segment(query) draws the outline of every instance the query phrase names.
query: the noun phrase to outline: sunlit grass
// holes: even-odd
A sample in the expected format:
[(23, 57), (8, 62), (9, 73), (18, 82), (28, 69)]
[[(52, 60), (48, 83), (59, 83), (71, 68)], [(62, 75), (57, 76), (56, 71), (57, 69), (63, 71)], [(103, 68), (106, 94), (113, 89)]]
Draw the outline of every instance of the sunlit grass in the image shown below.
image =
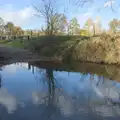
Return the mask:
[(43, 36), (36, 38), (31, 39), (30, 41), (26, 40), (16, 40), (9, 42), (5, 42), (1, 41), (1, 43), (14, 47), (21, 48), (25, 48), (29, 49), (29, 50), (37, 53), (41, 56), (46, 57), (53, 57), (65, 59), (68, 57), (68, 59), (72, 59), (86, 62), (103, 63), (114, 64), (120, 64), (120, 36), (111, 35), (102, 35), (98, 37), (94, 37), (88, 38), (89, 37), (64, 36), (53, 36), (49, 37), (47, 36)]
[(16, 40), (12, 41), (5, 44), (7, 45), (18, 48), (24, 48), (24, 44), (25, 43), (21, 42), (21, 40)]
[(93, 38), (90, 40), (86, 41), (82, 41), (79, 43), (75, 49), (75, 53), (73, 55), (74, 59), (79, 60), (92, 62), (101, 63), (101, 62), (103, 63), (114, 64), (112, 63), (119, 64), (120, 64), (120, 37), (118, 36), (113, 36), (105, 35), (107, 36), (96, 37), (98, 38)]
[(9, 40), (0, 40), (0, 44), (5, 44), (11, 41)]

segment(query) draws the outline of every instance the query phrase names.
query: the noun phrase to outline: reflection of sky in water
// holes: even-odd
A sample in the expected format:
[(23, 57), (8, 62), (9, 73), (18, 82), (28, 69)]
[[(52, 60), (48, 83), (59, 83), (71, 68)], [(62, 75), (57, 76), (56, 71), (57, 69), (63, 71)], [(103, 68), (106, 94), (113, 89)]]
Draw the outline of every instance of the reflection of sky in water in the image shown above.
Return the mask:
[[(34, 77), (28, 70), (24, 68), (19, 66), (20, 65), (11, 65), (6, 67), (5, 67), (2, 72), (2, 85), (6, 88), (8, 88), (8, 91), (12, 92), (12, 93), (18, 97), (22, 98), (21, 97), (23, 98), (21, 99), (28, 99), (32, 96), (30, 95), (33, 90), (37, 90), (39, 87), (39, 86), (34, 79)], [(14, 71), (14, 73), (12, 72), (11, 74), (11, 71)]]
[(15, 97), (10, 94), (9, 93), (7, 90), (8, 89), (2, 88), (0, 90), (0, 104), (2, 104), (5, 108), (6, 106), (6, 108), (9, 114), (10, 113), (11, 113), (15, 111), (17, 106), (17, 102)]
[(75, 95), (79, 95), (79, 92), (90, 92), (90, 87), (91, 89), (90, 83), (91, 81), (89, 79), (89, 75), (83, 75), (82, 77), (80, 73), (75, 73), (69, 72), (71, 73), (65, 72), (54, 72), (55, 76), (57, 80), (58, 86), (60, 86), (69, 94)]
[[(47, 80), (46, 76), (45, 71), (41, 69), (41, 72), (40, 70), (36, 72), (37, 69), (35, 67), (35, 73), (33, 76), (31, 69), (29, 72), (28, 69), (28, 64), (24, 63), (24, 64), (15, 65), (13, 64), (5, 67), (2, 72), (2, 85), (15, 95), (18, 97), (22, 97), (22, 99), (30, 99), (31, 96), (29, 95), (34, 91), (43, 91), (43, 90), (47, 91)], [(97, 84), (98, 78), (95, 74), (94, 79), (94, 81), (91, 81), (90, 78), (90, 74), (84, 75), (80, 73), (70, 72), (69, 73), (64, 71), (63, 72), (55, 71), (54, 72), (54, 76), (56, 80), (56, 86), (59, 88), (63, 88), (66, 93), (71, 95), (74, 96), (78, 96), (82, 94), (83, 92), (83, 95), (88, 95), (93, 91), (95, 91), (98, 95), (99, 97), (99, 93), (97, 89), (99, 88), (101, 91), (103, 95), (104, 93), (104, 92), (109, 86), (112, 90), (111, 89), (111, 93), (114, 88), (114, 91), (119, 91), (119, 86), (120, 84), (115, 84), (115, 82), (109, 80), (105, 80), (104, 83), (104, 84), (99, 83), (101, 84), (97, 87), (93, 87)]]
[[(79, 102), (84, 101), (90, 96), (94, 105), (93, 105), (97, 111), (108, 111), (111, 109), (110, 108), (101, 106), (95, 105), (95, 102), (97, 103), (98, 102), (105, 97), (110, 97), (114, 99), (119, 99), (120, 87), (120, 83), (119, 83), (105, 79), (104, 82), (102, 76), (101, 78), (96, 75), (92, 76), (90, 74), (84, 74), (84, 75), (80, 73), (70, 72), (69, 73), (64, 71), (63, 72), (55, 71), (53, 72), (55, 79), (55, 83), (57, 95), (56, 95), (59, 100), (59, 102), (58, 106), (62, 109), (68, 113), (69, 113), (73, 112), (74, 107), (73, 102), (72, 104), (70, 96), (71, 97), (77, 98), (76, 103)], [(2, 89), (0, 90), (0, 104), (3, 104), (9, 110), (7, 111), (14, 110), (18, 102), (19, 104), (21, 100), (25, 102), (25, 101), (28, 102), (33, 101), (33, 103), (39, 104), (43, 104), (44, 102), (41, 98), (45, 97), (48, 93), (48, 88), (47, 84), (48, 80), (47, 79), (45, 70), (41, 69), (35, 68), (35, 72), (36, 73), (32, 74), (32, 70), (28, 70), (28, 64), (22, 64), (16, 65), (14, 64), (4, 67), (2, 73), (1, 71), (2, 76)], [(59, 90), (59, 88), (63, 90), (64, 94), (69, 96), (69, 99), (65, 100), (65, 99), (62, 94), (61, 96)], [(8, 105), (7, 107), (6, 103), (8, 103), (3, 99), (8, 99), (8, 100), (13, 107)], [(93, 80), (89, 80), (92, 78), (91, 77), (95, 79)], [(112, 117), (112, 113), (110, 111), (110, 113)], [(80, 107), (80, 104), (79, 106), (75, 106), (76, 107)], [(6, 89), (2, 90), (4, 87)], [(99, 84), (98, 85), (98, 86), (95, 85)], [(100, 83), (99, 81), (100, 78)]]

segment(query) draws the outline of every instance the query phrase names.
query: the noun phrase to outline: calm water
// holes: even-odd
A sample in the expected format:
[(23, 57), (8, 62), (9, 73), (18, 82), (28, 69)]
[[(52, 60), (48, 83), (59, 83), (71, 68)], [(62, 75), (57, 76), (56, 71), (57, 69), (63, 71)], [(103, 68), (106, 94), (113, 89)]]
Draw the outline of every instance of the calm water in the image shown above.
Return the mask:
[(86, 66), (83, 64), (78, 65), (74, 68), (70, 66), (70, 68), (62, 66), (62, 65), (54, 67), (50, 64), (44, 67), (44, 64), (36, 63), (33, 66), (27, 63), (18, 63), (14, 64), (6, 65), (1, 67), (0, 76), (0, 120), (8, 120), (6, 119), (13, 120), (120, 120), (120, 97), (119, 68), (112, 66), (99, 66), (91, 64)]

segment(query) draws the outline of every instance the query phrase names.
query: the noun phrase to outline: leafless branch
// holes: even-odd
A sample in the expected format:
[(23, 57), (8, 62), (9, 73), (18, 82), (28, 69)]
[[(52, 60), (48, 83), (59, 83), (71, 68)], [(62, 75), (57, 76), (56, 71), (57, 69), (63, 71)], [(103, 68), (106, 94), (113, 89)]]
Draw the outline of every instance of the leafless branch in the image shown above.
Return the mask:
[[(76, 5), (79, 7), (83, 7), (85, 4), (90, 3), (94, 3), (95, 1), (96, 0), (77, 0)], [(110, 2), (110, 6), (112, 11), (115, 12), (115, 10), (113, 8), (113, 0), (104, 0), (104, 4), (108, 2)], [(96, 2), (97, 2), (98, 1), (96, 1)]]
[(111, 0), (111, 9), (114, 13), (115, 11), (113, 8), (113, 4)]
[(64, 16), (62, 16), (62, 14), (57, 13), (56, 6), (53, 5), (53, 1), (51, 0), (42, 0), (43, 4), (42, 6), (38, 7), (34, 5), (33, 6), (33, 7), (35, 10), (36, 11), (35, 16), (40, 17), (38, 18), (44, 19), (44, 21), (46, 25), (45, 29), (44, 30), (46, 35), (50, 35), (50, 36), (54, 34), (55, 33), (57, 33), (55, 32), (61, 29), (57, 26), (61, 26), (60, 25), (59, 23), (63, 20), (61, 20), (61, 16), (64, 20)]
[(84, 5), (88, 3), (93, 2), (93, 0), (77, 0), (76, 5), (80, 6), (78, 7), (83, 7)]

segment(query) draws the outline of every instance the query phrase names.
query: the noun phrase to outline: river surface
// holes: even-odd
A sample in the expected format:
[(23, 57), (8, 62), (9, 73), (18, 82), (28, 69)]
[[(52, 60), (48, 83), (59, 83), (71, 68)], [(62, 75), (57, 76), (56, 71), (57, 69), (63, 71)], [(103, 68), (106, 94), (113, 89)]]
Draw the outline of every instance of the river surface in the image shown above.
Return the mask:
[(119, 81), (120, 77), (120, 68), (115, 66), (109, 66), (93, 64), (77, 64), (64, 66), (60, 65), (53, 65), (49, 63), (44, 63), (37, 62), (33, 63), (15, 63), (7, 65), (1, 65), (0, 74), (0, 120), (120, 120), (120, 85)]

